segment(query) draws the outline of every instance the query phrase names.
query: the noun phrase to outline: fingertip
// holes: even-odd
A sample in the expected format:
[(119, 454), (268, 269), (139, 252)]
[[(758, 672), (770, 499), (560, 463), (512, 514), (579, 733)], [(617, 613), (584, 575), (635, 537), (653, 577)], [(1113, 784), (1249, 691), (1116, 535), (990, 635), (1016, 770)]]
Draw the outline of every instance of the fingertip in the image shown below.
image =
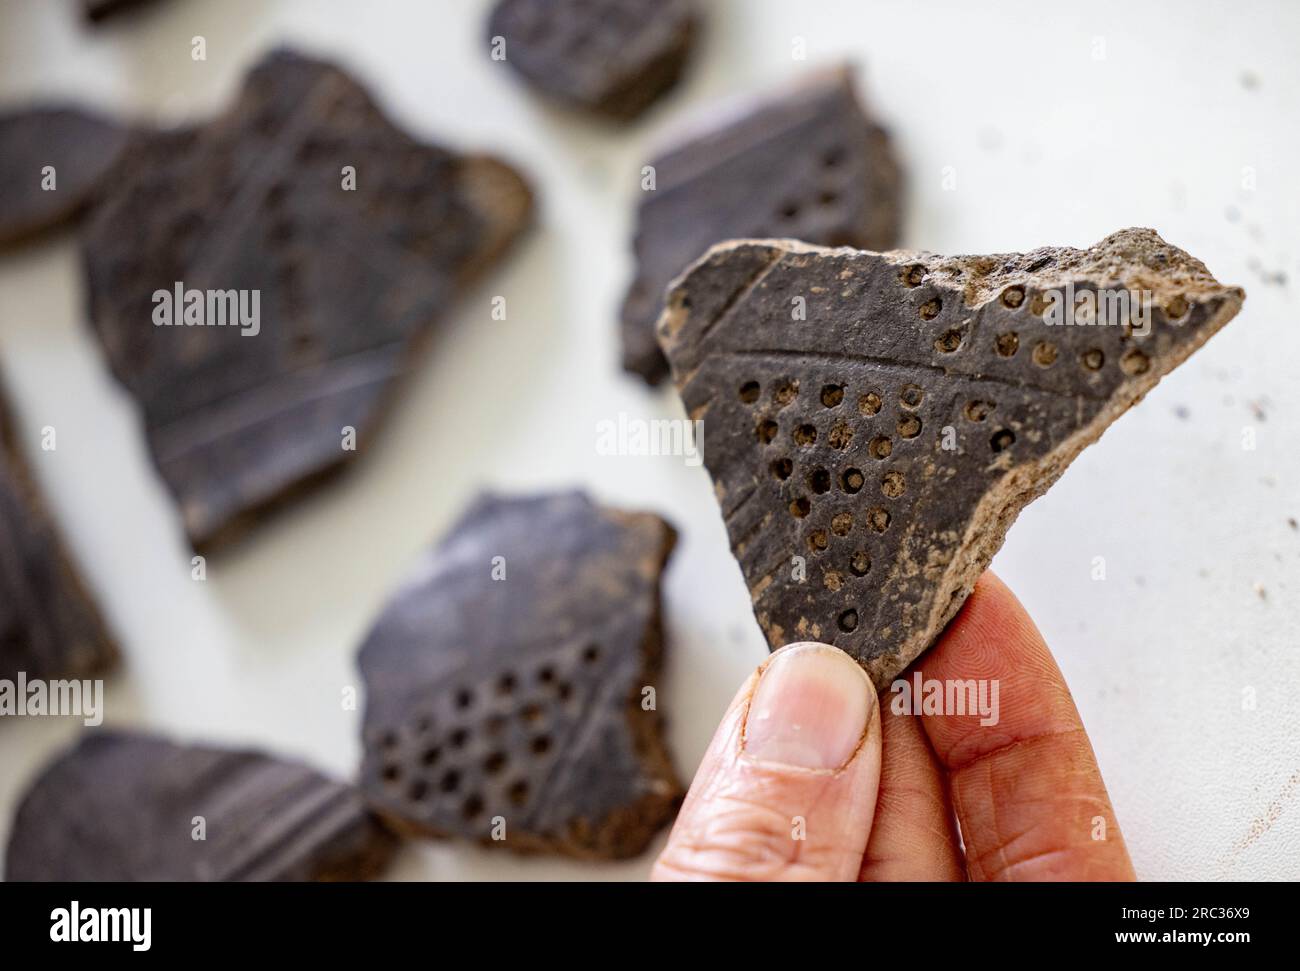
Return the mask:
[(858, 872), (873, 818), (880, 771), (880, 714), (874, 685), (854, 660), (836, 647), (814, 642), (799, 642), (773, 653), (746, 683), (728, 711), (702, 763), (654, 873), (660, 879), (852, 880)]
[[(1075, 703), (1048, 646), (1018, 599), (998, 577), (986, 572), (933, 650), (918, 663), (915, 677), (944, 685), (976, 686), (989, 705), (927, 712), (920, 719), (932, 748), (947, 771), (952, 801), (959, 819), (970, 873), (976, 879), (1078, 879), (1102, 873), (1111, 879), (1132, 879), (1132, 869), (1102, 778)], [(1107, 838), (1099, 840), (1092, 834), (1098, 818), (1110, 821)]]
[(799, 642), (780, 649), (763, 665), (742, 729), (742, 751), (749, 759), (820, 771), (838, 771), (848, 765), (862, 747), (874, 724), (879, 735), (876, 691), (866, 673), (848, 654), (833, 646), (817, 642)]

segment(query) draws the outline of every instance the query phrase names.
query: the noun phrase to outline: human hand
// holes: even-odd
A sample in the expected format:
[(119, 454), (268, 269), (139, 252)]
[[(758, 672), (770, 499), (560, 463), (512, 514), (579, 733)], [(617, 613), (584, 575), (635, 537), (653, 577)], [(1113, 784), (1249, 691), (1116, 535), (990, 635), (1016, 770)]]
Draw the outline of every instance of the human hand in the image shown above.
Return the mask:
[(987, 680), (998, 685), (997, 724), (981, 725), (981, 714), (893, 714), (889, 692), (880, 700), (862, 669), (837, 648), (811, 643), (788, 645), (766, 661), (734, 697), (705, 756), (651, 878), (659, 880), (1132, 880), (1134, 872), (1091, 747), (1067, 687), (1041, 635), (1009, 589), (990, 572), (984, 575), (954, 621), (917, 666), (928, 680)]

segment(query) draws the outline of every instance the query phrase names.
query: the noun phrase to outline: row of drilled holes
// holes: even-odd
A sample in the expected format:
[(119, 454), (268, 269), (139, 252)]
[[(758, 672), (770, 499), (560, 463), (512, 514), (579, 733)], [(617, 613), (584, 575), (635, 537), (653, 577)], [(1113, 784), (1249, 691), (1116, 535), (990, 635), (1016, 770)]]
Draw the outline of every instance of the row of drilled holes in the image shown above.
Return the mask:
[[(565, 700), (572, 694), (572, 687), (568, 682), (559, 680), (554, 667), (550, 665), (544, 665), (535, 673), (535, 680), (542, 685), (554, 686), (561, 700)], [(512, 696), (518, 687), (518, 679), (513, 672), (504, 672), (497, 680), (495, 687), (496, 695), (503, 697)], [(464, 687), (457, 690), (455, 697), (455, 707), (461, 711), (466, 711), (474, 705), (476, 697), (472, 688)], [(600, 659), (601, 650), (598, 644), (589, 644), (582, 650), (581, 659), (585, 665), (593, 665)]]
[[(553, 667), (546, 665), (537, 671), (536, 680), (543, 685), (555, 685), (560, 700), (567, 700), (573, 688), (566, 682), (558, 681)], [(498, 750), (490, 754), (484, 761), (484, 770), (488, 775), (500, 774), (509, 759), (506, 753)], [(458, 769), (448, 769), (439, 780), (440, 791), (450, 794), (460, 786), (461, 774)], [(498, 679), (496, 690), (499, 695), (510, 696), (517, 688), (517, 678), (512, 672), (506, 672)], [(407, 794), (412, 801), (421, 802), (426, 798), (429, 790), (426, 780), (416, 778), (411, 782)], [(549, 752), (552, 744), (550, 736), (543, 734), (533, 737), (529, 746), (532, 755), (541, 756)], [(527, 799), (528, 786), (526, 781), (518, 780), (509, 788), (509, 795), (514, 805), (522, 805)], [(421, 753), (421, 765), (431, 768), (441, 760), (442, 746), (430, 745)], [(451, 732), (448, 737), (449, 747), (461, 750), (468, 743), (469, 731), (462, 727)], [(540, 705), (533, 703), (521, 710), (520, 715), (527, 723), (537, 723), (545, 713)], [(463, 810), (466, 820), (476, 816), (481, 809), (482, 798), (474, 794), (466, 798)], [(457, 709), (468, 710), (475, 701), (472, 689), (464, 688), (458, 690), (455, 700)], [(388, 763), (381, 772), (385, 781), (395, 785), (401, 782), (401, 767), (395, 763)], [(582, 652), (582, 661), (590, 666), (598, 661), (601, 653), (598, 645), (590, 644)], [(498, 734), (504, 727), (504, 719), (495, 715), (487, 724), (489, 734)], [(388, 733), (382, 741), (383, 747), (392, 749), (397, 743), (396, 734)], [(420, 728), (424, 733), (432, 729), (432, 720), (421, 719)]]
[[(796, 400), (799, 390), (799, 382), (791, 379), (785, 379), (777, 383), (773, 391), (773, 402), (782, 408)], [(827, 383), (821, 388), (820, 397), (821, 404), (828, 409), (835, 409), (844, 401), (846, 385), (835, 383)], [(913, 410), (919, 408), (924, 398), (925, 390), (918, 385), (909, 383), (900, 388), (899, 403), (904, 409)], [(877, 392), (871, 391), (858, 396), (858, 411), (866, 417), (879, 413), (883, 405), (883, 397)], [(738, 390), (738, 399), (745, 404), (752, 404), (758, 401), (762, 390), (761, 383), (752, 379), (742, 383)]]
[[(1126, 375), (1135, 376), (1146, 373), (1150, 368), (1150, 358), (1138, 348), (1131, 348), (1120, 357), (1120, 368)], [(1033, 363), (1044, 369), (1055, 365), (1059, 355), (1057, 346), (1049, 341), (1040, 341), (1032, 348)], [(1006, 358), (1014, 357), (1019, 348), (1019, 336), (1014, 330), (997, 334), (994, 346), (999, 356)], [(963, 336), (961, 330), (949, 329), (934, 340), (934, 348), (941, 353), (953, 353), (959, 349)], [(1088, 371), (1097, 372), (1105, 365), (1105, 354), (1100, 348), (1090, 348), (1079, 355), (1079, 365)], [(1024, 306), (1025, 294), (1024, 287), (1012, 286), (1001, 292), (1001, 302), (1011, 310)], [(903, 268), (899, 276), (905, 286), (914, 287), (921, 283), (927, 272), (923, 266), (916, 264)], [(942, 310), (942, 299), (935, 297), (919, 305), (918, 313), (923, 320), (933, 320)], [(1176, 297), (1167, 310), (1171, 317), (1178, 318), (1185, 316), (1190, 306), (1183, 297)]]

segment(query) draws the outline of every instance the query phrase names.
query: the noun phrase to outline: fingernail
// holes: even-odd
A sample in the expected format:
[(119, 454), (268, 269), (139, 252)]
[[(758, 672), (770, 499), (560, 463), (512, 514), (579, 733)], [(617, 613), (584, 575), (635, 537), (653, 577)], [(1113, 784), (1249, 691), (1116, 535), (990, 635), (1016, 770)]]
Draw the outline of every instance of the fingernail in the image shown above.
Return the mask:
[(753, 695), (745, 726), (743, 748), (746, 755), (756, 760), (809, 769), (837, 769), (849, 761), (861, 743), (874, 705), (874, 690), (864, 671), (846, 653), (827, 645), (809, 643), (790, 646), (777, 653), (762, 674)]

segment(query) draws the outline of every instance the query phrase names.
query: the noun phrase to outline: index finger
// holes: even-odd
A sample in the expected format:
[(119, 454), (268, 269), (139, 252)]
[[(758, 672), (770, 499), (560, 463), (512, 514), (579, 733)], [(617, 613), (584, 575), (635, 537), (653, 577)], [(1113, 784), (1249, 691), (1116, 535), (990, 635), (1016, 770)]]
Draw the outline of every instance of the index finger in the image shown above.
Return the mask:
[(905, 677), (956, 688), (967, 693), (983, 681), (987, 714), (964, 707), (964, 713), (923, 714), (922, 722), (936, 755), (948, 771), (952, 800), (966, 850), (968, 874), (975, 880), (1132, 880), (1135, 874), (1093, 752), (1067, 685), (1041, 635), (1009, 588), (988, 571), (935, 646)]

